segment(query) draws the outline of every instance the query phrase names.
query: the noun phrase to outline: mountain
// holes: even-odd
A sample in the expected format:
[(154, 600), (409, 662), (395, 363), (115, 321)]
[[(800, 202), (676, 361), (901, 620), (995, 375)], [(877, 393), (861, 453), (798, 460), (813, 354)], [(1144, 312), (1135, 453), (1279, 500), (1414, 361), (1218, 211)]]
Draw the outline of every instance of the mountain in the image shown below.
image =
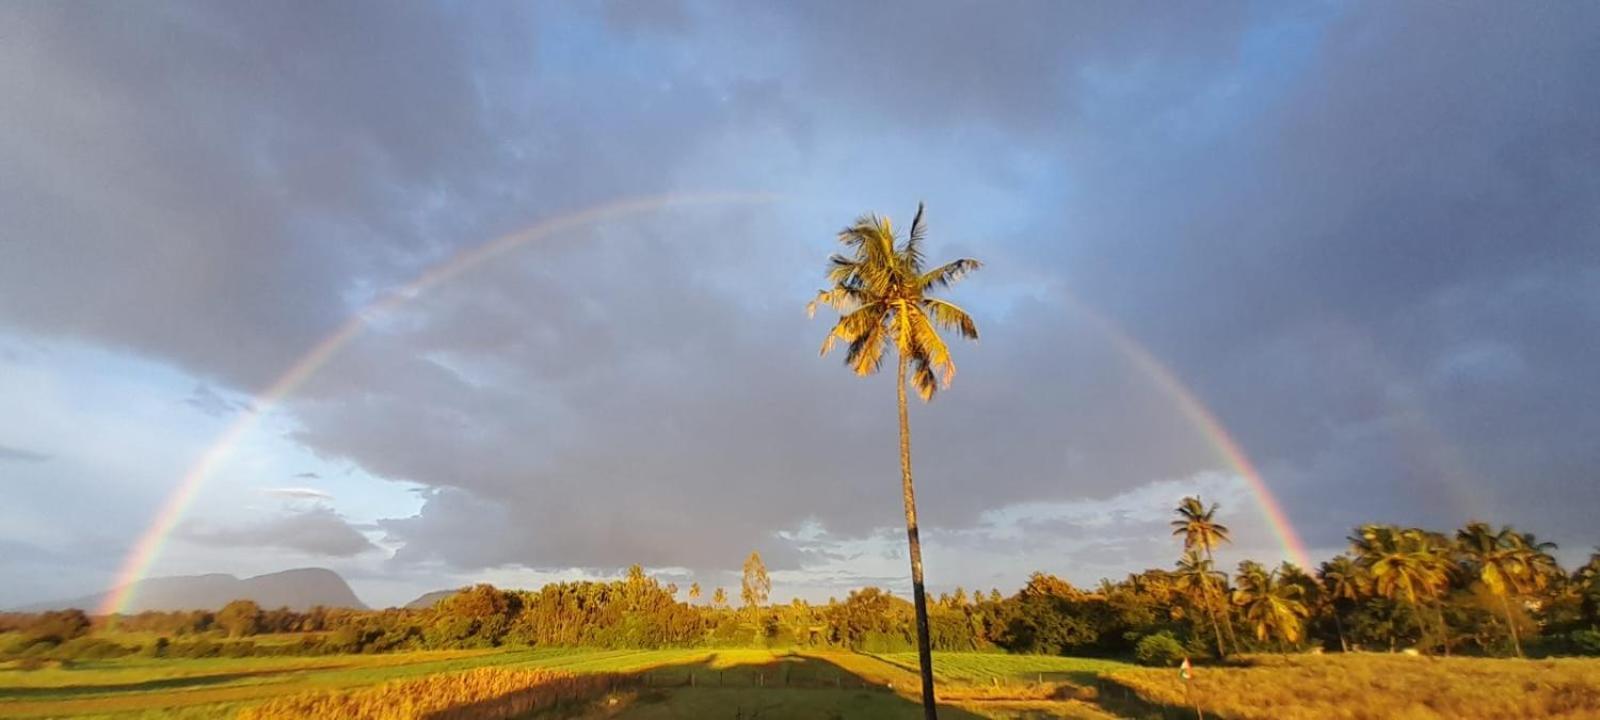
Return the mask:
[[(218, 574), (148, 578), (137, 582), (127, 612), (185, 610), (217, 610), (234, 599), (248, 599), (267, 609), (282, 607), (303, 611), (315, 606), (366, 609), (340, 574), (324, 568), (302, 568), (240, 579), (232, 575)], [(108, 593), (34, 604), (16, 609), (27, 612), (72, 608), (80, 608), (91, 612), (100, 607)]]
[(440, 601), (461, 591), (461, 589), (446, 589), (427, 593), (404, 605), (404, 609), (431, 609)]

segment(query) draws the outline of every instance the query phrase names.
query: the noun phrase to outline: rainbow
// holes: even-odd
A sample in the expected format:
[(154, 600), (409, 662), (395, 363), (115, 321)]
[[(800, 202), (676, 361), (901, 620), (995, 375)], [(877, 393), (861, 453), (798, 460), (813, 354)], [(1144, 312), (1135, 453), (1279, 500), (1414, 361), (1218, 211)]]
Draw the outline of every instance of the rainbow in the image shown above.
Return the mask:
[(120, 613), (130, 602), (136, 583), (146, 575), (207, 479), (226, 460), (240, 440), (259, 423), (260, 419), (328, 362), (373, 319), (401, 305), (428, 290), (519, 247), (554, 234), (599, 222), (668, 208), (699, 205), (762, 204), (777, 201), (780, 196), (766, 193), (708, 193), (662, 195), (631, 198), (596, 206), (552, 218), (462, 252), (431, 268), (409, 283), (383, 295), (354, 314), (302, 356), (264, 390), (230, 424), (180, 480), (122, 562), (113, 588), (98, 610), (104, 615)]
[(1111, 340), (1116, 349), (1131, 360), (1137, 368), (1153, 380), (1176, 404), (1183, 415), (1200, 431), (1225, 463), (1246, 482), (1263, 517), (1289, 560), (1306, 570), (1312, 569), (1310, 556), (1305, 546), (1276, 497), (1240, 445), (1221, 422), (1177, 376), (1170, 368), (1108, 318), (1091, 308), (1069, 292), (1063, 291), (1062, 296), (1068, 305), (1088, 319)]
[[(137, 582), (144, 577), (161, 554), (166, 541), (193, 502), (207, 479), (225, 462), (239, 442), (267, 414), (318, 371), (375, 318), (489, 260), (556, 233), (607, 220), (681, 206), (728, 204), (766, 204), (781, 198), (767, 193), (707, 193), (662, 195), (624, 199), (552, 218), (460, 253), (435, 266), (405, 285), (388, 292), (359, 310), (311, 348), (257, 396), (254, 401), (236, 417), (183, 476), (119, 566), (116, 583), (97, 612), (105, 616), (120, 613), (129, 605)], [(1310, 568), (1309, 555), (1284, 511), (1246, 454), (1221, 423), (1169, 368), (1104, 316), (1067, 294), (1066, 299), (1112, 339), (1113, 345), (1175, 400), (1181, 412), (1204, 434), (1223, 459), (1246, 482), (1271, 529), (1290, 559), (1304, 568)]]

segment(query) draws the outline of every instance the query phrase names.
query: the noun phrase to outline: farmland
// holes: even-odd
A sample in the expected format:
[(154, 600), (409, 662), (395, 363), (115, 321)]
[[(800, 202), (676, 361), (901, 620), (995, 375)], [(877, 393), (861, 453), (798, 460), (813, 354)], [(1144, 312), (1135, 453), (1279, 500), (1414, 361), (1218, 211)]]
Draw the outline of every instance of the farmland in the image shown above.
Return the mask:
[[(915, 654), (703, 648), (660, 650), (555, 649), (424, 651), (378, 655), (188, 659), (121, 658), (33, 670), (0, 668), (0, 718), (216, 718), (275, 703), (280, 716), (297, 701), (343, 692), (349, 705), (382, 706), (386, 692), (415, 692), (465, 672), (487, 673), (480, 684), (504, 695), (504, 687), (531, 688), (538, 678), (567, 678), (566, 691), (586, 701), (566, 703), (562, 715), (653, 720), (759, 713), (764, 717), (917, 717)], [(1579, 659), (1527, 661), (1505, 659), (1412, 657), (1388, 654), (1253, 656), (1234, 665), (1197, 667), (1192, 692), (1208, 716), (1238, 720), (1337, 718), (1579, 718), (1600, 716), (1600, 662)], [(986, 653), (938, 653), (934, 659), (944, 717), (957, 719), (1059, 717), (1101, 720), (1116, 717), (1157, 717), (1189, 706), (1183, 686), (1174, 670), (1141, 668), (1110, 660)]]
[[(838, 707), (879, 718), (918, 714), (917, 705), (901, 695), (914, 691), (916, 678), (898, 656), (878, 657), (845, 652), (804, 654), (764, 650), (603, 650), (545, 649), (541, 650), (417, 652), (392, 654), (313, 657), (218, 658), (198, 660), (125, 658), (34, 670), (0, 669), (0, 717), (102, 717), (195, 718), (224, 716), (277, 697), (359, 688), (476, 668), (541, 669), (579, 674), (618, 673), (635, 675), (626, 696), (628, 717), (691, 717), (706, 706), (784, 706), (800, 717)], [(1051, 675), (1082, 661), (1019, 656), (941, 654), (941, 696), (957, 703), (982, 696), (995, 686), (988, 672), (1001, 667), (1017, 682), (1000, 684), (1014, 697), (1030, 667), (1055, 688)], [(1078, 702), (1052, 702), (1052, 706), (1082, 705), (1080, 717), (1104, 717)]]

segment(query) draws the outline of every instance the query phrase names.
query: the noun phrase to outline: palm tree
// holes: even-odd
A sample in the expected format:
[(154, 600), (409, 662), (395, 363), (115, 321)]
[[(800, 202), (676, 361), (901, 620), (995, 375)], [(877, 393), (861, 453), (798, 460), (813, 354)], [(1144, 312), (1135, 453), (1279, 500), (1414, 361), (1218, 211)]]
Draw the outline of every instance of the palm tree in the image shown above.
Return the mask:
[(832, 255), (827, 278), (832, 287), (822, 290), (807, 308), (812, 316), (819, 305), (831, 306), (841, 316), (824, 341), (820, 352), (825, 356), (837, 342), (846, 342), (845, 364), (862, 377), (876, 372), (890, 343), (897, 354), (897, 392), (902, 490), (907, 528), (925, 718), (936, 718), (932, 663), (921, 552), (912, 475), (906, 387), (909, 380), (925, 403), (954, 377), (955, 367), (938, 329), (947, 329), (974, 340), (979, 336), (972, 318), (962, 308), (928, 294), (934, 289), (947, 287), (981, 266), (975, 259), (961, 259), (925, 271), (922, 245), (925, 237), (924, 206), (920, 204), (905, 239), (897, 238), (889, 218), (865, 214), (837, 235), (850, 254)]
[(1533, 533), (1523, 533), (1515, 536), (1514, 542), (1524, 550), (1532, 590), (1543, 591), (1552, 584), (1560, 582), (1565, 579), (1565, 574), (1551, 552), (1559, 547), (1553, 542), (1539, 541)]
[(1431, 570), (1431, 583), (1428, 589), (1428, 596), (1432, 599), (1441, 636), (1443, 653), (1447, 658), (1451, 653), (1449, 628), (1444, 615), (1445, 600), (1452, 587), (1453, 579), (1459, 572), (1456, 548), (1448, 536), (1437, 532), (1412, 529), (1412, 534), (1417, 538), (1418, 552), (1422, 560)]
[[(1189, 551), (1198, 548), (1202, 550), (1207, 561), (1214, 565), (1213, 549), (1222, 544), (1231, 542), (1230, 531), (1226, 526), (1216, 522), (1215, 517), (1219, 504), (1213, 503), (1208, 510), (1198, 495), (1182, 498), (1174, 513), (1179, 517), (1169, 523), (1173, 528), (1173, 536), (1183, 536), (1184, 550)], [(1233, 645), (1237, 649), (1237, 640), (1233, 632), (1231, 618), (1224, 617), (1227, 633)], [(1216, 612), (1213, 608), (1213, 623), (1217, 623)], [(1219, 657), (1224, 653), (1219, 645)]]
[(688, 593), (688, 597), (691, 603), (701, 598), (702, 594), (702, 590), (700, 584), (697, 582), (693, 582), (690, 587)]
[(1590, 618), (1600, 614), (1600, 548), (1596, 548), (1591, 554), (1585, 564), (1574, 571), (1567, 586), (1580, 597), (1580, 605), (1584, 614)]
[(1194, 549), (1185, 552), (1176, 565), (1176, 589), (1188, 597), (1199, 606), (1206, 608), (1211, 619), (1217, 646), (1219, 659), (1225, 655), (1223, 639), (1217, 617), (1212, 587), (1214, 583), (1225, 580), (1225, 575), (1214, 570), (1211, 561)]
[(1349, 648), (1342, 624), (1340, 603), (1358, 603), (1367, 593), (1368, 580), (1361, 568), (1347, 556), (1341, 554), (1322, 564), (1319, 573), (1324, 596), (1327, 600), (1336, 625), (1342, 651), (1348, 652)]
[[(1371, 578), (1373, 592), (1382, 597), (1409, 605), (1421, 617), (1423, 601), (1433, 597), (1446, 580), (1443, 570), (1427, 539), (1421, 531), (1384, 525), (1364, 525), (1349, 539), (1358, 564)], [(1448, 642), (1441, 612), (1438, 619), (1442, 638), (1448, 655)]]
[(1303, 620), (1309, 616), (1310, 612), (1304, 601), (1305, 587), (1284, 577), (1284, 573), (1276, 569), (1269, 571), (1259, 564), (1251, 561), (1243, 561), (1239, 565), (1238, 588), (1234, 593), (1234, 603), (1242, 608), (1245, 620), (1253, 630), (1258, 642), (1266, 642), (1270, 636), (1280, 640), (1280, 646), (1297, 644), (1303, 636)]
[(1523, 544), (1523, 539), (1508, 526), (1495, 531), (1486, 523), (1473, 521), (1457, 532), (1456, 540), (1468, 562), (1469, 569), (1486, 590), (1500, 599), (1507, 623), (1508, 634), (1518, 657), (1524, 657), (1511, 606), (1511, 598), (1525, 592), (1532, 581), (1530, 557), (1535, 552)]

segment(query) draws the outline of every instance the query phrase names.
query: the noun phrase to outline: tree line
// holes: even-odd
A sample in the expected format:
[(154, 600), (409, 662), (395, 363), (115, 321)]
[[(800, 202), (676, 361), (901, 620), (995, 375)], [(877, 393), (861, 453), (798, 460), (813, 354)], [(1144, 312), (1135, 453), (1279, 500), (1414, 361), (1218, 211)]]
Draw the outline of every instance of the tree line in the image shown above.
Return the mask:
[[(1229, 530), (1199, 498), (1186, 498), (1175, 511), (1176, 561), (1170, 569), (1150, 569), (1083, 589), (1053, 575), (1037, 573), (1010, 595), (956, 589), (928, 601), (929, 643), (934, 649), (1132, 657), (1151, 663), (1222, 657), (1235, 653), (1373, 650), (1508, 656), (1600, 653), (1600, 551), (1569, 572), (1552, 557), (1553, 545), (1516, 529), (1473, 522), (1451, 533), (1386, 525), (1364, 525), (1351, 532), (1349, 550), (1309, 570), (1285, 562), (1273, 567), (1245, 559), (1230, 574), (1215, 568), (1215, 550), (1229, 542)], [(106, 656), (136, 652), (157, 655), (357, 653), (508, 646), (573, 646), (627, 648), (746, 646), (827, 647), (879, 652), (916, 649), (916, 617), (911, 602), (879, 588), (867, 587), (823, 603), (768, 604), (771, 581), (757, 553), (746, 561), (737, 606), (721, 587), (707, 603), (697, 582), (682, 599), (678, 587), (649, 576), (636, 564), (619, 580), (562, 582), (522, 591), (477, 584), (424, 609), (359, 610), (315, 608), (305, 612), (261, 608), (244, 599), (216, 611), (159, 612), (94, 619), (79, 611), (0, 615), (0, 631), (12, 638), (0, 651), (13, 657)], [(120, 630), (161, 635), (159, 646), (122, 646), (93, 632), (110, 621)], [(301, 633), (295, 642), (256, 643), (258, 634)]]

